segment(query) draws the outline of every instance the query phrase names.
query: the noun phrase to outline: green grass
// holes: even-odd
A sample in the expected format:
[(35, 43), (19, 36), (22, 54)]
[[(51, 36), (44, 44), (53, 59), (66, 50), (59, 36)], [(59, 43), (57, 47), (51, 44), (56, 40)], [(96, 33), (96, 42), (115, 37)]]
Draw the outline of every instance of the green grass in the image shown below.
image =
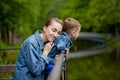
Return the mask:
[[(18, 54), (19, 50), (7, 50), (9, 51), (5, 50), (7, 51), (0, 51), (0, 65), (13, 64), (15, 64)], [(0, 73), (0, 78), (12, 78), (13, 77), (13, 73), (6, 72), (4, 73)]]
[(15, 64), (15, 62), (16, 62), (19, 50), (10, 50), (6, 51), (0, 51), (0, 65), (9, 64)]
[(67, 61), (67, 66), (68, 72), (67, 70), (68, 80), (120, 80), (120, 61), (116, 61), (111, 54), (102, 54), (100, 55), (99, 55), (88, 57), (81, 58), (71, 59)]

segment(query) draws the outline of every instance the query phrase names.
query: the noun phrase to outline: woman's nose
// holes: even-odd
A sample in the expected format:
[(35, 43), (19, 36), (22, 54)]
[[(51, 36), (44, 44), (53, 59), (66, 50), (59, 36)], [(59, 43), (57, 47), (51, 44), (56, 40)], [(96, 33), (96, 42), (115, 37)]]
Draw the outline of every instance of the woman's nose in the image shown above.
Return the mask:
[(56, 32), (55, 35), (56, 38), (60, 35)]

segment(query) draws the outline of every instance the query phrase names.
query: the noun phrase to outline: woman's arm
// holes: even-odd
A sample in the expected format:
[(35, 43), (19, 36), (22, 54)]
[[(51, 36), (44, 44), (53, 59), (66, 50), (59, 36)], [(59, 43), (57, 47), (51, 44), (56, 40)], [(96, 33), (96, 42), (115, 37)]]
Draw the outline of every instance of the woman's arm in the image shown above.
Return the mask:
[(52, 43), (47, 43), (44, 47), (43, 52), (41, 49), (38, 53), (37, 47), (33, 44), (32, 43), (28, 44), (26, 49), (28, 50), (24, 50), (27, 52), (25, 52), (26, 56), (25, 55), (26, 59), (25, 57), (26, 61), (26, 62), (30, 71), (33, 75), (40, 75), (43, 70), (44, 70), (46, 63), (48, 63), (47, 56), (53, 45), (50, 44)]

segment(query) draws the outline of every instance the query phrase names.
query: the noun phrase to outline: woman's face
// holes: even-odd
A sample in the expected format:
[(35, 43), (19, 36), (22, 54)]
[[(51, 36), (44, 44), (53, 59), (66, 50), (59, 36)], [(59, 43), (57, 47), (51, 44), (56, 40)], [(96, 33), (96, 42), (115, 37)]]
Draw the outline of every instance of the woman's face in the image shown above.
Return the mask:
[(47, 40), (51, 42), (55, 40), (60, 34), (62, 30), (62, 25), (59, 23), (55, 21), (54, 21), (51, 23), (52, 24), (46, 27), (45, 25), (44, 29), (45, 35)]

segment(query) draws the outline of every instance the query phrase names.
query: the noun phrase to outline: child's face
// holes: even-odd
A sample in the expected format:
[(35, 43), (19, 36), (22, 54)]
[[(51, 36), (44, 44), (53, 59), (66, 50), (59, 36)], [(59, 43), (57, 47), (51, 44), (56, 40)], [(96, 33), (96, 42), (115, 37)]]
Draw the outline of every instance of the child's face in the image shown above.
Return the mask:
[(74, 40), (75, 40), (79, 37), (80, 27), (77, 29), (72, 30), (72, 34), (71, 38)]

